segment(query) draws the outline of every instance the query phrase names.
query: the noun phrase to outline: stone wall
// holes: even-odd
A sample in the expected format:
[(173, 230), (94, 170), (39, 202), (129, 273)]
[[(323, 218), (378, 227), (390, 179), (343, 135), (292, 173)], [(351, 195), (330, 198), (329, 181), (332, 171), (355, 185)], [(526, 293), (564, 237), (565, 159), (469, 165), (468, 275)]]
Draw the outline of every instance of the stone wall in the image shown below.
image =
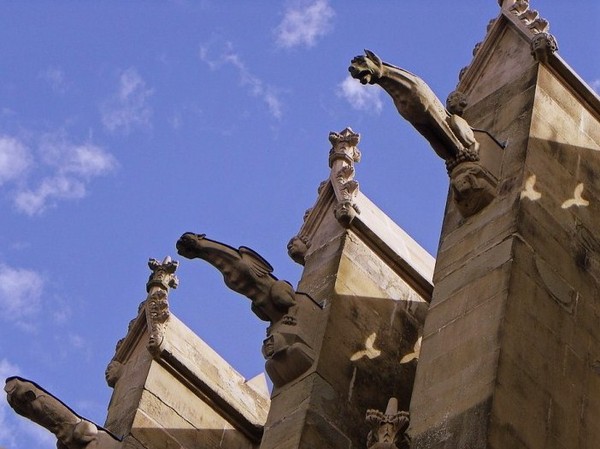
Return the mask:
[(160, 352), (152, 356), (147, 348), (148, 336), (145, 314), (141, 313), (133, 323), (127, 336), (120, 345), (115, 358), (122, 366), (122, 371), (115, 385), (109, 408), (105, 427), (118, 435), (125, 437), (124, 446), (139, 449), (187, 448), (192, 449), (252, 449), (258, 447), (270, 403), (264, 376), (248, 382), (197, 336), (171, 313), (166, 324)]

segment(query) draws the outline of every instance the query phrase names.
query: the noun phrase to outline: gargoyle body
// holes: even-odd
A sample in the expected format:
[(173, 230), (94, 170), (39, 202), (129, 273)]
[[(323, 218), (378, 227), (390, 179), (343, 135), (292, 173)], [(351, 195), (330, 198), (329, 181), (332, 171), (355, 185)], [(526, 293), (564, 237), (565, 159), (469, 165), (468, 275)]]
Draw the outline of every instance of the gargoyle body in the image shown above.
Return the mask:
[(261, 319), (273, 323), (279, 321), (295, 303), (295, 296), (293, 288), (289, 283), (279, 280), (272, 275), (273, 268), (268, 262), (252, 249), (243, 246), (237, 249), (225, 244), (208, 239), (202, 234), (185, 233), (177, 243), (177, 249), (179, 254), (189, 259), (198, 258), (205, 260), (217, 268), (223, 275), (225, 284), (231, 289), (249, 298), (252, 302), (252, 311)]
[(266, 363), (266, 370), (275, 386), (279, 387), (300, 376), (312, 366), (314, 359), (314, 354), (306, 332), (307, 328), (302, 318), (313, 311), (315, 304), (303, 294), (297, 294), (289, 283), (278, 279), (272, 275), (273, 268), (268, 262), (252, 249), (245, 247), (236, 248), (207, 238), (203, 234), (185, 233), (177, 242), (178, 254), (190, 259), (199, 258), (205, 260), (214, 266), (222, 273), (226, 285), (231, 289), (249, 298), (252, 303), (252, 310), (260, 319), (270, 322), (262, 350)]
[(467, 152), (477, 154), (478, 145), (472, 130), (466, 121), (456, 114), (450, 114), (426, 83), (419, 77), (403, 69), (381, 61), (379, 57), (367, 49), (364, 56), (358, 56), (352, 59), (349, 69), (351, 76), (357, 79), (363, 84), (379, 84), (392, 98), (397, 109), (401, 116), (412, 124), (429, 142), (437, 154), (446, 161), (454, 159), (461, 154)]
[(351, 76), (357, 79), (363, 84), (378, 84), (391, 96), (400, 115), (412, 124), (415, 129), (426, 138), (436, 153), (445, 160), (447, 169), (452, 183), (454, 199), (461, 214), (465, 217), (471, 216), (484, 208), (495, 198), (497, 181), (487, 168), (480, 163), (479, 150), (479, 143), (476, 139), (474, 131), (461, 115), (467, 103), (463, 95), (458, 91), (449, 97), (448, 111), (425, 82), (417, 76), (403, 69), (384, 62), (371, 51), (365, 50), (365, 55), (353, 58), (349, 69)]
[(19, 414), (46, 428), (55, 435), (58, 441), (57, 449), (115, 449), (121, 447), (121, 442), (105, 430), (79, 416), (63, 403), (52, 395), (32, 382), (18, 377), (11, 377), (6, 380), (5, 388), (9, 405)]

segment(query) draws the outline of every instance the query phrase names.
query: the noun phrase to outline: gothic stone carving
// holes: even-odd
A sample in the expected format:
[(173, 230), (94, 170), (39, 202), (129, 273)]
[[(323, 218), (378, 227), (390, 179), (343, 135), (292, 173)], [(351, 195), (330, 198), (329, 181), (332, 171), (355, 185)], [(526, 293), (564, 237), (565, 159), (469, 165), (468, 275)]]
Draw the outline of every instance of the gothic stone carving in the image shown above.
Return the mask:
[(58, 441), (57, 449), (115, 449), (122, 446), (120, 441), (105, 430), (79, 416), (63, 403), (52, 395), (32, 382), (18, 377), (12, 377), (7, 379), (5, 387), (8, 402), (13, 409), (19, 414), (46, 428), (55, 435)]
[(360, 140), (360, 135), (354, 132), (349, 127), (338, 133), (332, 131), (329, 135), (329, 140), (332, 145), (329, 155), (329, 165), (331, 169), (330, 180), (338, 201), (338, 204), (334, 211), (336, 218), (343, 226), (347, 228), (355, 217), (360, 211), (355, 202), (355, 198), (358, 192), (359, 184), (354, 178), (355, 171), (354, 167), (354, 163), (360, 161), (361, 154), (357, 146)]
[(461, 215), (465, 217), (471, 216), (478, 212), (488, 205), (495, 198), (495, 182), (487, 170), (479, 164), (474, 162), (465, 162), (458, 165), (451, 173), (451, 187), (454, 200)]
[(536, 61), (541, 62), (547, 62), (549, 56), (554, 53), (558, 50), (558, 45), (554, 36), (546, 32), (542, 32), (535, 35), (531, 42), (531, 53)]
[[(458, 188), (462, 198), (468, 197), (469, 204), (477, 202), (478, 207), (462, 207), (459, 203), (459, 210), (467, 216), (474, 210), (479, 211), (493, 200), (494, 196), (487, 193), (495, 191), (495, 184), (485, 168), (479, 164), (479, 145), (469, 124), (461, 117), (463, 100), (458, 93), (448, 99), (453, 113), (448, 112), (426, 83), (419, 77), (401, 68), (382, 62), (380, 58), (371, 51), (365, 50), (365, 56), (358, 56), (353, 59), (349, 68), (351, 75), (363, 84), (378, 84), (391, 96), (400, 115), (412, 124), (415, 129), (425, 137), (438, 155), (445, 160), (451, 179), (459, 178)], [(483, 175), (477, 177), (478, 182), (472, 192), (464, 191), (470, 184), (463, 182), (462, 170), (455, 172), (464, 163), (468, 163), (469, 171), (473, 172), (476, 166)], [(489, 184), (483, 189), (484, 184)]]
[(177, 288), (178, 284), (178, 280), (174, 273), (178, 266), (178, 261), (173, 261), (167, 256), (162, 263), (155, 259), (150, 259), (148, 265), (152, 272), (146, 286), (148, 294), (145, 304), (146, 316), (149, 335), (148, 347), (149, 351), (153, 354), (159, 353), (164, 336), (164, 330), (169, 314), (168, 294), (169, 288)]
[(367, 449), (409, 449), (410, 445), (410, 440), (406, 432), (409, 425), (409, 413), (404, 411), (398, 412), (398, 403), (396, 398), (390, 398), (385, 413), (373, 409), (369, 409), (366, 414), (366, 421), (372, 428), (367, 437)]
[(121, 376), (123, 371), (123, 364), (118, 361), (113, 359), (108, 365), (105, 371), (105, 379), (107, 384), (110, 388), (114, 388)]
[(299, 322), (297, 318), (299, 310), (308, 299), (295, 292), (290, 284), (272, 275), (273, 267), (256, 252), (246, 247), (234, 248), (228, 245), (208, 239), (202, 234), (185, 233), (177, 242), (177, 249), (179, 254), (189, 259), (200, 258), (210, 263), (222, 273), (226, 285), (231, 289), (249, 298), (252, 302), (251, 310), (262, 320), (271, 322), (261, 351), (266, 359), (266, 370), (276, 387), (282, 386), (304, 373), (312, 366), (315, 353), (307, 341), (307, 326), (311, 324)]
[(310, 246), (310, 240), (305, 236), (298, 235), (293, 237), (287, 244), (288, 254), (292, 260), (301, 265), (305, 265), (305, 256), (307, 251)]
[(397, 109), (401, 116), (412, 124), (429, 142), (438, 155), (445, 160), (451, 160), (455, 158), (461, 153), (467, 152), (473, 155), (475, 161), (477, 156), (478, 144), (471, 129), (465, 120), (448, 113), (443, 105), (423, 80), (415, 75), (401, 68), (382, 62), (380, 58), (371, 51), (365, 50), (365, 56), (358, 56), (353, 59), (349, 68), (351, 75), (363, 84), (379, 84), (392, 98)]
[(543, 33), (547, 33), (549, 29), (549, 22), (545, 19), (540, 17), (538, 11), (529, 9), (529, 0), (518, 0), (508, 8), (509, 12), (517, 16), (520, 21), (534, 34)]

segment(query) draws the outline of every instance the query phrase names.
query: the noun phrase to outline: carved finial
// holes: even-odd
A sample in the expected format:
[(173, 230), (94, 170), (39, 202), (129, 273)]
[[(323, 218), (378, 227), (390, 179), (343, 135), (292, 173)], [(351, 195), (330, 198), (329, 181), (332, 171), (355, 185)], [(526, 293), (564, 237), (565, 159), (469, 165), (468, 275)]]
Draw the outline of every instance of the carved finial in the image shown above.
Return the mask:
[(553, 35), (543, 32), (544, 33), (539, 33), (534, 36), (531, 42), (531, 53), (536, 61), (541, 62), (547, 62), (549, 56), (558, 50), (557, 42)]
[(359, 184), (354, 178), (354, 163), (360, 161), (361, 154), (357, 146), (360, 140), (360, 135), (348, 127), (339, 133), (333, 132), (329, 133), (329, 139), (332, 145), (329, 155), (329, 165), (331, 169), (330, 181), (335, 193), (338, 203), (334, 210), (335, 215), (337, 219), (344, 227), (348, 227), (354, 218), (360, 211), (355, 203), (355, 199), (358, 192)]
[(157, 355), (160, 351), (164, 338), (164, 332), (167, 319), (170, 315), (168, 299), (168, 294), (169, 288), (177, 288), (178, 284), (178, 278), (174, 275), (179, 263), (166, 256), (162, 263), (155, 259), (151, 258), (148, 263), (148, 265), (152, 272), (147, 283), (148, 296), (145, 302), (146, 319), (149, 333), (148, 349), (153, 355)]
[(372, 427), (367, 437), (367, 449), (408, 449), (410, 446), (410, 439), (406, 433), (408, 427), (410, 422), (409, 413), (405, 411), (398, 411), (398, 402), (396, 398), (390, 398), (387, 405), (385, 413), (372, 409), (367, 410), (366, 417), (366, 422)]
[(178, 285), (178, 279), (174, 274), (180, 262), (172, 261), (172, 259), (168, 256), (164, 258), (162, 263), (153, 258), (149, 259), (148, 265), (152, 272), (146, 286), (148, 293), (152, 287), (158, 287), (167, 290), (170, 288), (176, 289)]
[(329, 167), (332, 168), (335, 161), (341, 159), (351, 165), (356, 162), (360, 162), (361, 154), (357, 146), (360, 141), (360, 134), (354, 132), (350, 127), (347, 127), (339, 133), (335, 132), (330, 132), (329, 139), (332, 145), (329, 155)]

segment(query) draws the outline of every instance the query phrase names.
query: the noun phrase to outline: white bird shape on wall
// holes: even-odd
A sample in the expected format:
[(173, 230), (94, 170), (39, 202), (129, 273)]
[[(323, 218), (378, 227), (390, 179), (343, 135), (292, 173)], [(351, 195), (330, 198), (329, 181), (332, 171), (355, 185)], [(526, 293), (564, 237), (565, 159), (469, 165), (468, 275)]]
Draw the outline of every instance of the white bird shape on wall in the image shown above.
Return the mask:
[(536, 176), (537, 175), (533, 174), (526, 180), (525, 187), (520, 196), (521, 199), (526, 198), (530, 199), (531, 201), (535, 201), (541, 198), (541, 193), (535, 190), (534, 186), (536, 182)]
[(376, 333), (372, 333), (367, 339), (365, 343), (365, 349), (357, 352), (351, 356), (350, 361), (356, 361), (366, 356), (367, 358), (372, 359), (378, 357), (381, 353), (381, 351), (373, 347), (377, 336)]
[(406, 355), (400, 360), (400, 364), (408, 363), (409, 362), (413, 360), (417, 360), (419, 359), (420, 351), (421, 347), (422, 337), (419, 337), (416, 342), (413, 348), (413, 352)]
[(561, 206), (564, 210), (573, 206), (581, 206), (585, 207), (589, 205), (589, 202), (581, 197), (584, 187), (584, 183), (579, 183), (574, 190), (574, 197), (565, 201)]

